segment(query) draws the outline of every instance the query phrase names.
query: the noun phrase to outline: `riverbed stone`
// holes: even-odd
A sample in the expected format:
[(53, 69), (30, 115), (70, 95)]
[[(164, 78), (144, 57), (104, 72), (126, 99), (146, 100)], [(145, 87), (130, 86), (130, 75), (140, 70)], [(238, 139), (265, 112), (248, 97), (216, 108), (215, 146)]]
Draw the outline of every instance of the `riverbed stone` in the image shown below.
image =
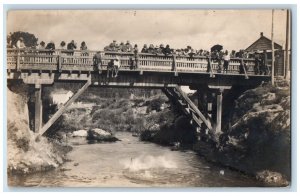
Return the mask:
[(104, 129), (95, 128), (93, 129), (89, 129), (87, 133), (87, 140), (105, 141), (109, 141), (112, 142), (117, 141), (119, 140), (115, 137), (114, 136), (111, 132), (103, 130)]

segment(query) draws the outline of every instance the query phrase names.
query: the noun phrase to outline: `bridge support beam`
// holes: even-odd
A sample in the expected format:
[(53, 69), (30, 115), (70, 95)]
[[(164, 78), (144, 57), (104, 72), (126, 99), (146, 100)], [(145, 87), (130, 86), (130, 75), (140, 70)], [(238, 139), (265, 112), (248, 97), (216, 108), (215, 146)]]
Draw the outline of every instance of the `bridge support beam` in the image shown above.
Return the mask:
[(216, 105), (214, 107), (217, 109), (213, 111), (213, 119), (215, 119), (214, 128), (215, 133), (219, 134), (222, 133), (222, 110), (223, 98), (223, 94), (224, 90), (228, 90), (231, 89), (231, 86), (224, 86), (214, 85), (210, 85), (208, 86), (211, 91), (216, 94), (216, 98), (215, 96), (213, 103), (214, 104)]
[(34, 93), (35, 99), (35, 106), (34, 123), (34, 132), (39, 133), (40, 130), (42, 125), (42, 101), (41, 97), (42, 89), (42, 85), (40, 84), (35, 84), (35, 95)]
[(90, 85), (91, 84), (91, 80), (87, 80), (85, 84), (67, 101), (48, 121), (45, 125), (41, 128), (40, 135), (44, 135), (47, 131), (55, 122), (63, 113), (68, 107), (68, 106), (76, 100)]
[(222, 117), (222, 106), (223, 94), (222, 96), (223, 91), (224, 90), (220, 89), (217, 95), (217, 108), (216, 123), (216, 133), (221, 133)]

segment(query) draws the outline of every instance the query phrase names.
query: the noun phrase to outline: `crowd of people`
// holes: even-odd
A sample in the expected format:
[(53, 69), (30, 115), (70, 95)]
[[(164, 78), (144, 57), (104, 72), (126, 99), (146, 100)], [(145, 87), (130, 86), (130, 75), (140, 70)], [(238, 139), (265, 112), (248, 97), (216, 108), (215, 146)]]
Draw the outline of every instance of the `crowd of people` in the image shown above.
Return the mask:
[[(163, 43), (158, 46), (154, 46), (154, 44), (149, 44), (151, 45), (144, 44), (141, 50), (138, 49), (138, 45), (136, 43), (133, 47), (130, 42), (130, 41), (118, 43), (114, 39), (109, 45), (104, 47), (104, 53), (115, 52), (120, 52), (133, 53), (133, 57), (129, 59), (130, 68), (134, 69), (138, 68), (139, 54), (149, 54), (171, 56), (185, 56), (189, 58), (193, 58), (199, 56), (206, 57), (209, 61), (208, 71), (210, 71), (211, 64), (209, 63), (213, 62), (218, 64), (218, 72), (227, 73), (229, 64), (231, 59), (236, 58), (241, 59), (240, 68), (240, 73), (245, 73), (248, 69), (247, 65), (243, 59), (251, 58), (255, 58), (255, 63), (254, 70), (255, 74), (261, 74), (266, 75), (269, 73), (269, 69), (267, 65), (267, 55), (266, 51), (261, 53), (257, 52), (252, 53), (242, 50), (237, 52), (233, 50), (230, 52), (227, 50), (223, 51), (223, 47), (222, 46), (216, 49), (215, 50), (213, 46), (210, 51), (201, 49), (197, 50), (192, 48), (191, 46), (187, 46), (186, 48), (176, 49), (171, 48), (168, 44), (165, 47)], [(47, 51), (43, 53), (52, 54), (55, 49), (61, 49), (61, 53), (68, 55), (73, 55), (75, 50), (77, 49), (77, 45), (75, 41), (71, 40), (67, 45), (65, 41), (61, 41), (61, 42), (58, 48), (56, 48), (55, 44), (52, 40), (47, 44), (43, 41), (40, 42), (38, 48), (42, 54), (45, 49)], [(81, 56), (88, 56), (89, 54), (87, 45), (85, 41), (82, 41), (80, 46)], [(98, 66), (100, 71), (101, 63), (101, 55), (100, 51), (94, 55), (93, 60), (94, 64)], [(20, 49), (25, 48), (24, 39), (21, 37), (16, 43), (15, 47)]]

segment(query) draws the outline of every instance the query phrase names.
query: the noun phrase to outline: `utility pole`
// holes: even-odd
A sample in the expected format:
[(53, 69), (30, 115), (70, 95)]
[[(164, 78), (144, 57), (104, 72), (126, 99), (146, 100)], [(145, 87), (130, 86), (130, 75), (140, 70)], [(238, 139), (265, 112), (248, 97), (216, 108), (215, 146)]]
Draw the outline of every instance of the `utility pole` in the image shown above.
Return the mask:
[(271, 78), (272, 85), (274, 85), (274, 66), (275, 68), (274, 63), (275, 62), (274, 55), (274, 9), (272, 9), (272, 27), (271, 32), (272, 48), (272, 64), (271, 69), (272, 73)]
[(289, 25), (290, 19), (290, 11), (291, 10), (287, 9), (286, 27), (286, 37), (285, 52), (285, 67), (284, 76), (286, 80), (288, 78), (289, 66), (289, 35), (290, 37), (289, 29), (290, 23)]

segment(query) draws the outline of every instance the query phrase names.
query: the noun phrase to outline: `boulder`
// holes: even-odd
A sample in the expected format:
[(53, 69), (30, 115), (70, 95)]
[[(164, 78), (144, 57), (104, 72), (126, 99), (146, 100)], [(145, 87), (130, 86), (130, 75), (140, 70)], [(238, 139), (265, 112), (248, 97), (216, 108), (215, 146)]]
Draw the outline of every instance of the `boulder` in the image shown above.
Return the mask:
[(74, 131), (72, 135), (72, 137), (87, 137), (88, 133), (87, 135), (87, 130), (77, 130), (79, 131)]
[(93, 129), (89, 129), (87, 132), (87, 140), (100, 141), (108, 141), (110, 142), (119, 141), (116, 137), (112, 136), (114, 135), (108, 131), (102, 130), (104, 129), (95, 128)]

